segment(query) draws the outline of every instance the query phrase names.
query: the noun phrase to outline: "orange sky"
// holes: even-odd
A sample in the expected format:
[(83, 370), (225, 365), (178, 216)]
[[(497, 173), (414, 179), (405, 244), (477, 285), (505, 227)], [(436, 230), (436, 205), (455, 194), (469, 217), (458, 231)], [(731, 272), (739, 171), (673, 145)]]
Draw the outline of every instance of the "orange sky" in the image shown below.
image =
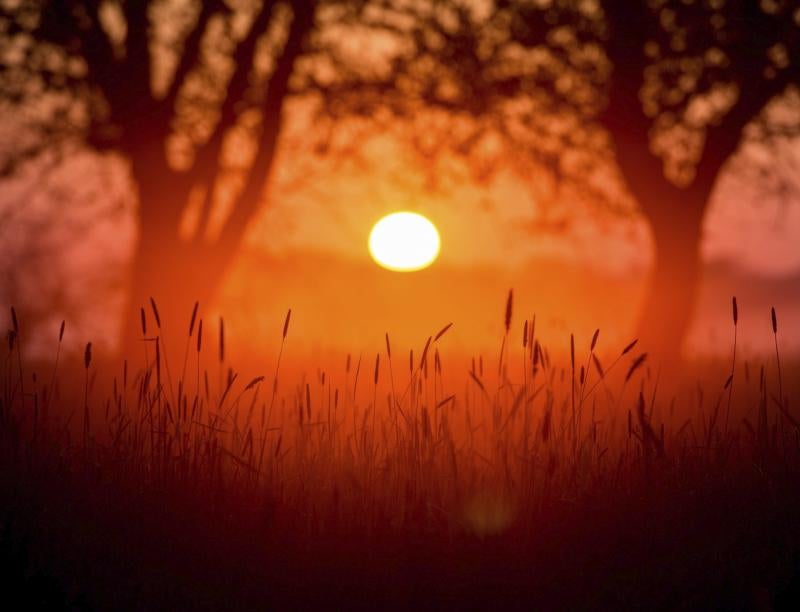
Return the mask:
[[(258, 344), (274, 338), (287, 307), (295, 308), (298, 325), (294, 340), (304, 351), (361, 350), (351, 342), (356, 336), (362, 345), (380, 345), (387, 330), (401, 343), (420, 342), (447, 322), (456, 321), (450, 343), (464, 352), (494, 349), (501, 334), (501, 315), (507, 289), (516, 289), (518, 318), (538, 312), (542, 335), (559, 344), (572, 330), (585, 337), (601, 326), (605, 341), (624, 342), (633, 329), (649, 255), (647, 239), (640, 221), (610, 220), (579, 212), (565, 232), (557, 234), (535, 228), (536, 203), (525, 185), (511, 175), (501, 175), (490, 190), (469, 185), (438, 191), (429, 189), (423, 177), (387, 157), (370, 168), (345, 168), (309, 176), (302, 189), (289, 189), (289, 172), (280, 164), (269, 204), (252, 227), (244, 255), (220, 302), (234, 334)], [(97, 206), (114, 208), (118, 212), (79, 232), (59, 250), (66, 277), (82, 281), (69, 287), (73, 294), (91, 286), (91, 279), (105, 275), (120, 284), (134, 233), (132, 210), (134, 202), (126, 186), (124, 165), (117, 158), (84, 153), (72, 156), (30, 200), (26, 212), (45, 215), (56, 205), (65, 219)], [(722, 180), (707, 221), (703, 251), (706, 261), (726, 260), (756, 275), (783, 279), (800, 273), (800, 207), (765, 199), (753, 188), (744, 189), (730, 171)], [(404, 275), (379, 269), (368, 255), (367, 240), (372, 224), (385, 214), (400, 209), (419, 210), (437, 224), (442, 238), (441, 258), (427, 271)], [(714, 333), (724, 347), (729, 296), (749, 289), (719, 283), (704, 295), (706, 307), (693, 334), (693, 344), (701, 350)], [(90, 326), (113, 326), (120, 301), (119, 295), (90, 311), (90, 325), (81, 335), (97, 334)], [(753, 318), (752, 345), (761, 347), (768, 338)], [(9, 185), (3, 192), (8, 201), (23, 193), (25, 184)], [(720, 313), (721, 327), (707, 316), (708, 312)], [(782, 301), (785, 296), (764, 295), (760, 299)], [(235, 320), (246, 321), (248, 330), (238, 327)], [(75, 181), (73, 176), (88, 176), (93, 180)]]
[[(639, 220), (597, 215), (578, 209), (566, 231), (557, 233), (536, 227), (537, 204), (528, 186), (510, 172), (500, 174), (491, 187), (481, 188), (468, 184), (438, 192), (429, 190), (423, 175), (403, 167), (401, 154), (388, 147), (367, 169), (346, 168), (321, 176), (320, 185), (304, 190), (281, 190), (282, 181), (288, 182), (279, 166), (273, 200), (252, 228), (250, 245), (277, 255), (306, 249), (367, 261), (366, 239), (373, 224), (384, 215), (399, 210), (413, 210), (427, 215), (438, 226), (442, 239), (441, 263), (456, 266), (474, 265), (519, 266), (533, 258), (542, 256), (576, 262), (616, 274), (645, 269), (649, 261), (649, 247), (645, 229)], [(734, 170), (723, 174), (706, 219), (703, 255), (706, 261), (724, 259), (759, 275), (782, 276), (800, 272), (800, 249), (795, 248), (800, 234), (800, 206), (780, 202), (768, 196), (756, 185), (742, 183)], [(800, 140), (792, 152), (800, 160)]]

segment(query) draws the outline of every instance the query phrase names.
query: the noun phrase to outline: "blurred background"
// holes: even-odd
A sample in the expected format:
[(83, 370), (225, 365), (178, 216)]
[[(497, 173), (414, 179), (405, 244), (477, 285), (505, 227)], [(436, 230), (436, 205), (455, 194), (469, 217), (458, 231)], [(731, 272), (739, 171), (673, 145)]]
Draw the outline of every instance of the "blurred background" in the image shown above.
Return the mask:
[[(514, 287), (516, 320), (537, 315), (537, 331), (545, 341), (564, 344), (572, 331), (586, 340), (597, 326), (609, 344), (640, 336), (665, 357), (729, 354), (731, 339), (730, 297), (740, 300), (740, 346), (754, 353), (772, 349), (769, 307), (777, 307), (785, 350), (800, 346), (800, 67), (800, 9), (796, 2), (667, 1), (309, 0), (4, 1), (0, 7), (0, 305), (17, 307), (27, 335), (25, 350), (42, 359), (51, 354), (60, 321), (68, 319), (70, 346), (78, 350), (88, 338), (109, 355), (125, 351), (139, 332), (138, 310), (153, 296), (176, 334), (184, 334), (196, 299), (205, 318), (224, 316), (232, 350), (255, 356), (277, 344), (287, 308), (293, 308), (292, 345), (297, 356), (380, 349), (385, 334), (414, 346), (451, 321), (450, 349), (470, 354), (499, 348), (507, 289)], [(366, 247), (369, 230), (381, 216), (399, 210), (420, 211), (435, 223), (442, 237), (441, 257), (424, 271), (402, 274), (375, 266)]]

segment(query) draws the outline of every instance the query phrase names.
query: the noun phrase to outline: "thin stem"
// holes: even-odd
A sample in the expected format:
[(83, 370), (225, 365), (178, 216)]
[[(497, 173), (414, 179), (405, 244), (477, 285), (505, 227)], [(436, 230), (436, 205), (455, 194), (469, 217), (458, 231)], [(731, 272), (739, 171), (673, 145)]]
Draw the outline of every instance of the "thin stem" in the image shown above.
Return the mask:
[(777, 332), (773, 332), (776, 356), (778, 375), (779, 387), (780, 401), (783, 405), (784, 399), (783, 393), (782, 378), (781, 365), (780, 356), (777, 338)]
[(727, 433), (730, 414), (735, 371), (736, 361), (737, 333), (739, 327), (734, 324), (734, 334), (733, 353), (728, 396), (725, 427)]

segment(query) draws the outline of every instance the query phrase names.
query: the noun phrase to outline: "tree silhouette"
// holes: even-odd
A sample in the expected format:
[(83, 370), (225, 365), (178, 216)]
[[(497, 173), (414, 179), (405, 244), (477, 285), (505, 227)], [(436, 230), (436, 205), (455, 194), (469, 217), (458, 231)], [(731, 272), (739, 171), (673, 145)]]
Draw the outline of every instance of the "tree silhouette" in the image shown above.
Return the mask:
[[(428, 158), (444, 151), (464, 156), (479, 176), (490, 175), (499, 168), (515, 165), (536, 181), (549, 181), (565, 200), (579, 198), (623, 211), (636, 208), (649, 224), (655, 255), (648, 293), (639, 323), (641, 337), (666, 358), (676, 358), (690, 322), (700, 271), (699, 248), (703, 222), (718, 176), (746, 139), (758, 139), (767, 144), (800, 134), (800, 107), (796, 90), (800, 77), (800, 3), (787, 1), (675, 0), (556, 0), (471, 3), (454, 0), (433, 0), (414, 3), (383, 2), (383, 12), (372, 12), (373, 24), (408, 42), (399, 46), (389, 71), (379, 75), (355, 73), (325, 87), (330, 101), (326, 109), (332, 115), (375, 113), (378, 107), (386, 107), (399, 117), (418, 117), (424, 112), (450, 116), (440, 134), (413, 132), (414, 143)], [(784, 108), (780, 118), (769, 112), (772, 105)]]
[(318, 12), (344, 3), (297, 0), (229, 3), (222, 0), (197, 2), (42, 0), (3, 4), (1, 10), (0, 56), (3, 106), (26, 118), (11, 146), (6, 142), (0, 164), (0, 177), (11, 175), (46, 152), (79, 140), (101, 151), (114, 151), (127, 158), (138, 201), (138, 236), (132, 264), (128, 322), (137, 320), (129, 314), (155, 295), (165, 320), (188, 319), (194, 299), (205, 303), (219, 286), (250, 221), (263, 201), (300, 63), (320, 51), (312, 43), (312, 35), (324, 20)]
[[(800, 7), (796, 1), (666, 0), (564, 0), (472, 2), (456, 0), (357, 0), (171, 1), (30, 0), (0, 5), (0, 79), (2, 108), (25, 109), (25, 129), (1, 145), (0, 177), (11, 175), (43, 152), (80, 140), (101, 151), (117, 151), (127, 159), (137, 192), (139, 234), (132, 267), (131, 309), (156, 296), (167, 320), (185, 319), (195, 298), (206, 302), (219, 285), (268, 186), (290, 100), (316, 95), (319, 120), (358, 116), (381, 129), (412, 122), (405, 135), (428, 161), (445, 152), (462, 156), (480, 180), (509, 165), (521, 170), (535, 187), (552, 186), (552, 201), (598, 203), (622, 213), (636, 208), (649, 223), (656, 257), (639, 327), (664, 354), (675, 353), (688, 327), (700, 272), (699, 247), (703, 221), (718, 175), (745, 140), (791, 139), (800, 129), (797, 89), (800, 51)], [(331, 124), (314, 123), (324, 151)], [(369, 54), (346, 43), (372, 41)]]
[[(675, 342), (686, 334), (700, 271), (699, 245), (704, 215), (721, 170), (738, 149), (748, 126), (763, 116), (766, 106), (793, 84), (800, 84), (800, 69), (795, 58), (800, 57), (800, 5), (792, 2), (756, 2), (662, 3), (653, 8), (620, 2), (603, 4), (609, 20), (608, 56), (613, 65), (607, 104), (599, 119), (613, 139), (617, 162), (626, 184), (651, 225), (657, 260), (642, 322), (643, 330), (662, 330), (667, 341)], [(800, 116), (793, 127), (800, 128)]]

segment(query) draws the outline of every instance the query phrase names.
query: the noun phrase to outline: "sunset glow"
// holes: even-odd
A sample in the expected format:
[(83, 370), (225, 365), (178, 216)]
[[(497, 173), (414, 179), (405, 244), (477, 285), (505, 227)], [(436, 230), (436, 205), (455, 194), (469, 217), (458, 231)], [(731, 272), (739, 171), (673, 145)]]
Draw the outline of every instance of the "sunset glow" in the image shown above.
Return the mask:
[(432, 609), (794, 609), (800, 598), (800, 73), (800, 0), (114, 0), (0, 0), (0, 510), (1, 609), (405, 610)]
[(438, 231), (432, 222), (422, 215), (411, 212), (397, 212), (386, 216), (376, 223), (369, 236), (369, 250), (373, 258), (380, 266), (393, 271), (407, 272), (419, 270), (429, 266), (437, 259), (440, 249), (440, 239)]

